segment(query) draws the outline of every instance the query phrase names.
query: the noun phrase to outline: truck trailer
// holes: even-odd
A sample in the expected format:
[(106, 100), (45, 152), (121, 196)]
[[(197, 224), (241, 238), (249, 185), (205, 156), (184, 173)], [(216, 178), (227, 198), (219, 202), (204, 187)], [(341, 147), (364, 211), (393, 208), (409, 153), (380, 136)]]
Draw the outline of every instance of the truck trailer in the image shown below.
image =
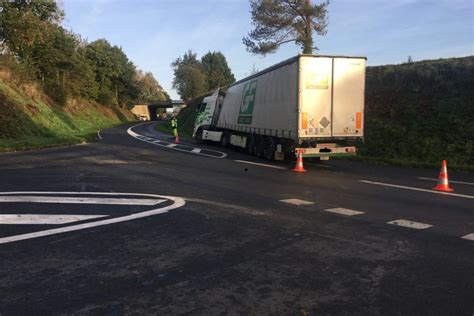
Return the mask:
[(302, 157), (318, 157), (322, 160), (327, 160), (330, 156), (355, 155), (357, 143), (363, 141), (364, 127), (364, 106), (366, 57), (358, 57), (310, 55), (298, 55), (234, 83), (225, 90), (218, 89), (210, 96), (204, 98), (198, 109), (193, 136), (199, 141), (205, 140), (218, 142), (223, 146), (231, 145), (243, 148), (250, 154), (270, 160), (280, 160), (289, 154), (302, 153)]

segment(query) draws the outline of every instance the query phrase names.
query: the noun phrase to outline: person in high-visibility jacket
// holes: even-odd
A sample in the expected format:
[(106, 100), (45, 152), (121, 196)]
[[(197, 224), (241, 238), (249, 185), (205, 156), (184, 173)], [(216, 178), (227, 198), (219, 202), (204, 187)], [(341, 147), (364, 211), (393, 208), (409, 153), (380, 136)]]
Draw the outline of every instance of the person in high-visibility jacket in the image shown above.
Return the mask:
[(175, 112), (173, 112), (173, 116), (170, 122), (171, 124), (172, 133), (175, 138), (175, 143), (179, 143), (178, 126), (178, 121), (176, 115), (178, 114)]

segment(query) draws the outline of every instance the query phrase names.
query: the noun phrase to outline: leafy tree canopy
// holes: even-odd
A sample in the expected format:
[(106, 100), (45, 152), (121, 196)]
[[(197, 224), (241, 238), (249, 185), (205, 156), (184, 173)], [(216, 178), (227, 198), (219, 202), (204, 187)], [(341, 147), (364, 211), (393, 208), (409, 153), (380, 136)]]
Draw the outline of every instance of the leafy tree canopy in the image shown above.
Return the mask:
[(203, 72), (207, 78), (207, 90), (211, 90), (215, 89), (219, 87), (226, 86), (234, 82), (235, 82), (235, 78), (230, 69), (227, 63), (225, 56), (220, 52), (209, 52), (202, 57), (201, 61)]
[(313, 31), (319, 35), (325, 36), (327, 27), (327, 8), (330, 2), (326, 1), (319, 4), (312, 4), (310, 0), (250, 0), (252, 25), (254, 25), (254, 29), (248, 33), (248, 36), (243, 38), (243, 42), (249, 52), (264, 55), (275, 52), (283, 43), (294, 42), (300, 46), (305, 54), (310, 54), (317, 49), (313, 42)]

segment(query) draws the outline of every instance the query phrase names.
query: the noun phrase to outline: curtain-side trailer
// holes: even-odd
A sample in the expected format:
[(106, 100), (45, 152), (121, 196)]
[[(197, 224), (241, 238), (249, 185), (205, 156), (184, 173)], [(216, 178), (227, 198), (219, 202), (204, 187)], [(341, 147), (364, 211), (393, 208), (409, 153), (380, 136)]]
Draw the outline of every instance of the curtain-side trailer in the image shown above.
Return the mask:
[(284, 158), (284, 153), (294, 153), (299, 148), (305, 157), (319, 157), (323, 159), (340, 155), (354, 155), (356, 151), (355, 144), (363, 139), (364, 123), (365, 68), (366, 57), (307, 55), (298, 55), (230, 85), (225, 92), (218, 90), (211, 96), (205, 98), (199, 107), (194, 130), (194, 136), (198, 141), (207, 140), (219, 142), (223, 146), (233, 145), (244, 148), (251, 154), (271, 160)]

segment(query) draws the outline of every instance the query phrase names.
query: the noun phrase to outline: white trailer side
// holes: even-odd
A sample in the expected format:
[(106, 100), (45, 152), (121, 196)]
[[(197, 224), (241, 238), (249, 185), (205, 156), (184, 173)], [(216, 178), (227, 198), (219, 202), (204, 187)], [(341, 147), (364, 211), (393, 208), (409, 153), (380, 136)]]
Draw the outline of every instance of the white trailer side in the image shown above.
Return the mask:
[(227, 91), (217, 125), (218, 128), (226, 129), (255, 134), (297, 139), (297, 126), (298, 118), (297, 113), (298, 63), (296, 57), (293, 60), (281, 66), (272, 69), (261, 74), (239, 82), (229, 87)]

